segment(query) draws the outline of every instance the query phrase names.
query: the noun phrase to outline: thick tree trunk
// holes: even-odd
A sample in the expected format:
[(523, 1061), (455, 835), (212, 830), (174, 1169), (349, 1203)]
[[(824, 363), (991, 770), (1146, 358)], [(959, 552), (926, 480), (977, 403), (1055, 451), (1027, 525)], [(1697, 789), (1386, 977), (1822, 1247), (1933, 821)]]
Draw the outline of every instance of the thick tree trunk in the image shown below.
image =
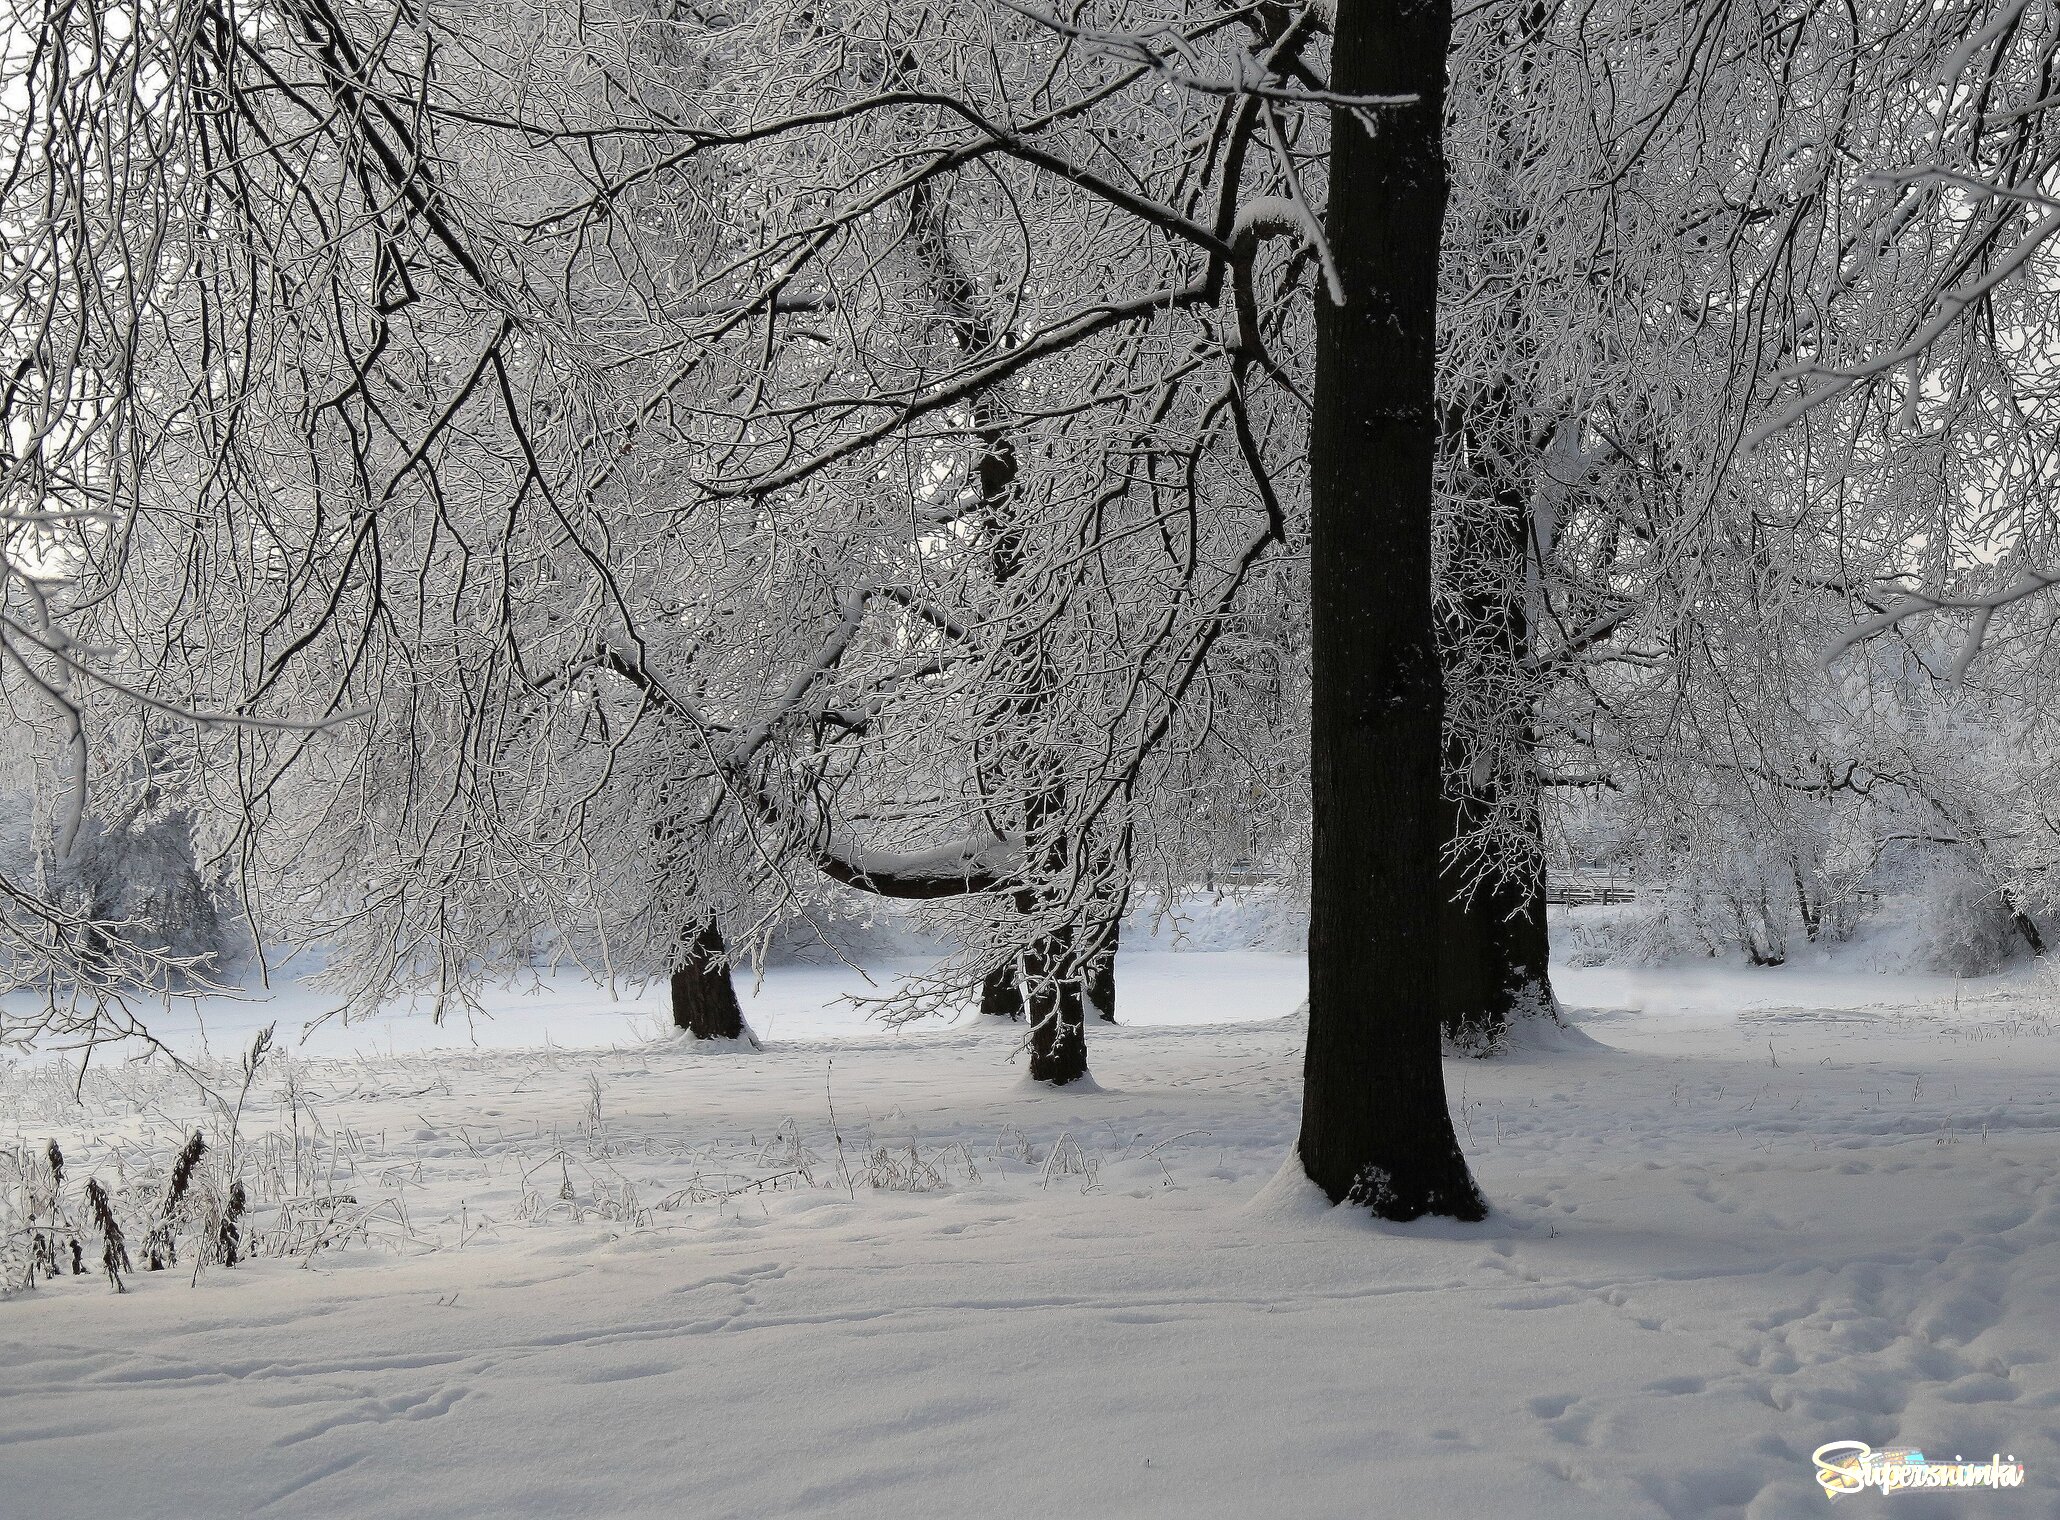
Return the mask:
[(1041, 939), (1024, 953), (1024, 967), (1030, 1042), (1030, 1074), (1033, 1080), (1063, 1086), (1086, 1076), (1088, 1068), (1084, 1029), (1083, 984), (1077, 970), (1072, 935), (1068, 930)]
[(1019, 1021), (1025, 1016), (1018, 977), (1018, 968), (1012, 963), (993, 969), (982, 982), (980, 1010), (983, 1015)]
[(1341, 94), (1416, 94), (1414, 105), (1380, 108), (1377, 133), (1346, 108), (1333, 109), (1327, 234), (1346, 297), (1342, 306), (1318, 295), (1311, 449), (1313, 702), (1310, 1007), (1300, 1161), (1328, 1196), (1397, 1220), (1433, 1213), (1478, 1220), (1486, 1211), (1454, 1135), (1440, 1063), (1437, 933), (1441, 883), (1441, 687), (1431, 589), (1431, 518), (1435, 448), (1435, 308), (1446, 177), (1441, 137), (1450, 0), (1338, 0), (1330, 85)]
[(717, 925), (711, 920), (701, 927), (685, 951), (682, 964), (670, 976), (671, 1009), (674, 1025), (699, 1039), (732, 1040), (746, 1037), (746, 1030), (728, 966), (727, 948)]
[[(1446, 756), (1446, 838), (1462, 848), (1446, 857), (1439, 917), (1439, 993), (1443, 1039), (1471, 1054), (1488, 1055), (1500, 1048), (1514, 1017), (1556, 1017), (1557, 1005), (1551, 988), (1539, 796), (1528, 776), (1469, 782), (1472, 758), (1461, 736), (1447, 733)], [(1448, 609), (1447, 636), (1468, 641), (1490, 669), (1469, 672), (1511, 692), (1508, 729), (1499, 735), (1475, 735), (1477, 743), (1501, 740), (1529, 754), (1534, 742), (1518, 675), (1530, 649), (1523, 589), (1527, 564), (1527, 502), (1507, 483), (1496, 495), (1497, 510), (1472, 526), (1473, 537), (1496, 536), (1481, 565), (1495, 565), (1492, 583)], [(1482, 848), (1504, 852), (1478, 872)]]
[(1115, 965), (1119, 947), (1122, 909), (1119, 905), (1114, 916), (1102, 921), (1096, 928), (1097, 943), (1091, 948), (1086, 981), (1086, 997), (1097, 1017), (1104, 1022), (1116, 1023), (1116, 986)]
[[(1447, 703), (1448, 854), (1440, 936), (1441, 1027), (1448, 1042), (1482, 1056), (1500, 1047), (1512, 1017), (1558, 1015), (1550, 986), (1539, 792), (1529, 765), (1535, 750), (1531, 617), (1534, 567), (1542, 574), (1546, 547), (1536, 537), (1532, 500), (1552, 431), (1531, 414), (1526, 387), (1538, 381), (1536, 345), (1525, 322), (1521, 265), (1539, 241), (1527, 215), (1513, 205), (1502, 219), (1499, 256), (1507, 271), (1496, 292), (1502, 340), (1495, 373), (1445, 400), (1444, 461), (1458, 500), (1446, 508), (1442, 609)], [(1539, 0), (1505, 17), (1504, 48), (1516, 56), (1516, 89), (1523, 96), (1548, 12)], [(1498, 127), (1498, 179), (1516, 182), (1542, 149), (1519, 114)], [(1475, 768), (1476, 756), (1519, 756), (1523, 765)]]
[(1513, 1018), (1554, 1015), (1556, 1008), (1549, 977), (1549, 950), (1542, 873), (1532, 873), (1527, 881), (1486, 883), (1469, 898), (1461, 899), (1449, 874), (1440, 916), (1439, 985), (1441, 1027), (1444, 1038), (1462, 1051), (1485, 1056), (1499, 1047)]

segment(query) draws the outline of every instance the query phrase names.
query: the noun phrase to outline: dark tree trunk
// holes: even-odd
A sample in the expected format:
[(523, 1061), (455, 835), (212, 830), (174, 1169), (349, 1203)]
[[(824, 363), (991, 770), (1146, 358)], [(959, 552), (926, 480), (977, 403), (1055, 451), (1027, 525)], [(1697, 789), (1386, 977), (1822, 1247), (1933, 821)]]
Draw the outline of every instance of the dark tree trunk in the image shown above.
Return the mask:
[(746, 1030), (730, 974), (725, 943), (717, 925), (711, 920), (702, 926), (684, 952), (683, 963), (670, 976), (671, 1009), (674, 1025), (699, 1039), (732, 1040), (746, 1037)]
[(1028, 991), (1026, 1014), (1030, 1028), (1030, 1074), (1033, 1080), (1063, 1086), (1088, 1075), (1085, 1038), (1083, 984), (1076, 965), (1073, 938), (1069, 928), (1040, 939), (1024, 953), (1024, 984)]
[[(1458, 501), (1447, 508), (1441, 603), (1447, 701), (1446, 772), (1448, 849), (1440, 923), (1440, 1017), (1444, 1038), (1459, 1049), (1485, 1056), (1500, 1047), (1513, 1017), (1557, 1015), (1551, 988), (1539, 793), (1529, 762), (1534, 753), (1531, 605), (1533, 567), (1543, 572), (1545, 547), (1536, 537), (1531, 503), (1543, 452), (1552, 435), (1530, 414), (1525, 387), (1536, 377), (1536, 352), (1525, 325), (1520, 272), (1526, 249), (1539, 243), (1527, 216), (1512, 206), (1499, 228), (1508, 275), (1496, 292), (1502, 341), (1497, 373), (1445, 401), (1444, 459)], [(1524, 92), (1547, 8), (1532, 0), (1506, 19), (1504, 45), (1517, 59), (1517, 89)], [(1516, 179), (1540, 151), (1516, 117), (1498, 128), (1498, 155), (1507, 178)], [(1518, 754), (1524, 768), (1476, 772), (1476, 754)]]
[(1444, 810), (1441, 804), (1441, 686), (1431, 588), (1431, 520), (1435, 450), (1435, 309), (1446, 178), (1441, 131), (1451, 16), (1449, 0), (1339, 0), (1330, 84), (1340, 94), (1416, 94), (1416, 104), (1381, 109), (1374, 133), (1350, 109), (1333, 109), (1327, 236), (1347, 298), (1341, 306), (1318, 294), (1311, 450), (1312, 768), (1313, 841), (1309, 1021), (1300, 1158), (1308, 1174), (1334, 1202), (1352, 1202), (1391, 1220), (1438, 1214), (1478, 1220), (1486, 1210), (1454, 1135), (1440, 1060), (1437, 934)]
[[(1528, 773), (1474, 780), (1470, 743), (1533, 750), (1524, 665), (1530, 653), (1527, 574), (1531, 559), (1528, 494), (1520, 461), (1495, 457), (1492, 444), (1470, 425), (1463, 428), (1466, 476), (1488, 487), (1484, 500), (1464, 502), (1450, 534), (1454, 585), (1444, 609), (1446, 679), (1481, 683), (1487, 700), (1475, 692), (1475, 733), (1447, 732), (1444, 747), (1446, 840), (1460, 847), (1445, 858), (1439, 914), (1439, 993), (1443, 1038), (1476, 1055), (1498, 1049), (1513, 1017), (1553, 1015), (1538, 788)], [(1497, 434), (1512, 439), (1515, 419), (1504, 415)], [(1492, 407), (1507, 397), (1492, 392), (1481, 404)]]
[(2005, 888), (2001, 894), (2001, 900), (2016, 930), (2025, 941), (2035, 957), (2042, 957), (2046, 952), (2046, 947), (2036, 922), (2023, 912), (2021, 906), (2014, 893)]
[(1453, 1046), (1472, 1054), (1489, 1054), (1499, 1047), (1514, 1017), (1552, 1017), (1557, 1011), (1549, 973), (1549, 943), (1542, 871), (1532, 871), (1523, 881), (1487, 881), (1468, 899), (1448, 895), (1440, 910), (1439, 985), (1442, 1034)]
[(1802, 872), (1799, 867), (1792, 867), (1792, 878), (1794, 883), (1799, 914), (1808, 941), (1814, 943), (1819, 939), (1822, 923), (1822, 904), (1812, 901)]
[[(1115, 1023), (1116, 990), (1115, 963), (1120, 933), (1120, 918), (1102, 920), (1093, 932), (1096, 942), (1089, 948), (1085, 973), (1085, 999), (1100, 1020)], [(1015, 962), (992, 970), (982, 982), (980, 1008), (982, 1015), (1021, 1021), (1028, 1015)], [(1026, 964), (1058, 966), (1066, 959), (1066, 945), (1056, 937), (1050, 937), (1026, 951)]]
[(1114, 916), (1102, 921), (1096, 928), (1097, 943), (1091, 949), (1087, 972), (1086, 995), (1100, 1021), (1116, 1023), (1116, 986), (1115, 965), (1119, 947), (1122, 908), (1119, 906)]
[(982, 982), (980, 1010), (983, 1015), (1019, 1021), (1025, 1016), (1016, 966), (1012, 963), (993, 969)]
[[(1034, 1080), (1062, 1086), (1088, 1075), (1084, 1025), (1086, 950), (1074, 925), (1069, 919), (1036, 936), (1021, 954), (1023, 1011), (1029, 1027), (1030, 1074)], [(1066, 879), (1075, 846), (1067, 830), (1065, 785), (1055, 755), (1033, 749), (1026, 758), (1025, 833), (1042, 866), (1037, 874), (1049, 883)], [(1016, 894), (1016, 906), (1026, 922), (1038, 922), (1043, 905), (1035, 885), (1024, 885)], [(1039, 660), (1036, 688), (1049, 690), (1049, 672)]]

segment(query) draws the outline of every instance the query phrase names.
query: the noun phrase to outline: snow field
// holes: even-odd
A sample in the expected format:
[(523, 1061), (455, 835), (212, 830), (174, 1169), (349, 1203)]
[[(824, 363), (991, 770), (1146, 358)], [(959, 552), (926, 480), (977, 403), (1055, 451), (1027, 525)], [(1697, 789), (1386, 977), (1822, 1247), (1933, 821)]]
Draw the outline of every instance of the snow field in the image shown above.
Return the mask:
[[(1587, 1036), (1446, 1067), (1456, 1121), (1496, 1213), (1484, 1226), (1378, 1226), (1324, 1209), (1282, 1165), (1296, 1127), (1301, 1020), (1091, 1029), (1096, 1091), (1033, 1090), (1000, 1027), (772, 1040), (765, 1052), (706, 1052), (665, 1039), (590, 1049), (427, 1051), (281, 1062), (244, 1116), (273, 1197), (256, 1222), (285, 1243), (276, 1195), (330, 1199), (295, 1248), (229, 1272), (138, 1274), (119, 1298), (99, 1278), (66, 1278), (0, 1305), (0, 1513), (30, 1515), (683, 1516), (1781, 1517), (1822, 1513), (1810, 1452), (1840, 1438), (2027, 1464), (2022, 1491), (1896, 1495), (1898, 1516), (2060, 1515), (2060, 1181), (2060, 1048), (2044, 990), (2026, 981), (1969, 987), (1757, 978), (1749, 995), (1564, 974)], [(135, 1068), (89, 1084), (83, 1115), (46, 1068), (9, 1071), (0, 1090), (0, 1135), (63, 1140), (77, 1170), (147, 1167), (201, 1112), (182, 1082)], [(1188, 992), (1200, 997), (1213, 956), (1191, 955)]]

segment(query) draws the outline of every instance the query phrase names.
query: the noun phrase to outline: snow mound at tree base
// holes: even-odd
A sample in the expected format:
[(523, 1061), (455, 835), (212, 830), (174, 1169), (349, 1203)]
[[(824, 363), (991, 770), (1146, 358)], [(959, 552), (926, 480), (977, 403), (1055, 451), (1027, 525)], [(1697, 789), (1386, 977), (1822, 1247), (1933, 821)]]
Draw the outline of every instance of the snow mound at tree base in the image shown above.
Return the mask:
[(1490, 1055), (1503, 1056), (1533, 1053), (1567, 1054), (1604, 1051), (1608, 1048), (1581, 1029), (1576, 1020), (1542, 1015), (1513, 1019), (1505, 1029)]
[(1114, 1091), (1104, 1087), (1097, 1082), (1091, 1072), (1062, 1085), (1055, 1085), (1035, 1078), (1025, 1072), (1016, 1085), (1019, 1091), (1028, 1096), (1047, 1095), (1102, 1095)]
[(1325, 1192), (1306, 1174), (1297, 1149), (1292, 1147), (1276, 1172), (1240, 1210), (1243, 1220), (1281, 1231), (1341, 1230), (1379, 1234), (1399, 1233), (1415, 1237), (1469, 1241), (1509, 1234), (1512, 1223), (1491, 1206), (1486, 1220), (1466, 1222), (1429, 1214), (1409, 1222), (1381, 1219), (1365, 1208), (1332, 1204)]
[(729, 1054), (755, 1054), (763, 1050), (763, 1043), (747, 1024), (743, 1034), (735, 1038), (699, 1038), (684, 1028), (666, 1027), (659, 1037), (659, 1043), (672, 1044), (684, 1049), (712, 1055)]

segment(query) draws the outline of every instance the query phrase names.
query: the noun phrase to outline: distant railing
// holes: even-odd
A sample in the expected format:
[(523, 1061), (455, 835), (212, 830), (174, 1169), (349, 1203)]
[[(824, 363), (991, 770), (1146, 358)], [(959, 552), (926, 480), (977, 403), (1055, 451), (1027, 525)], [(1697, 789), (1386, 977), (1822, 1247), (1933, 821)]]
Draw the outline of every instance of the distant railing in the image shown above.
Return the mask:
[(1626, 878), (1587, 877), (1555, 878), (1548, 877), (1545, 896), (1548, 903), (1564, 905), (1613, 904), (1629, 903), (1636, 900), (1637, 892), (1634, 884)]
[[(1636, 901), (1639, 895), (1636, 883), (1631, 878), (1584, 874), (1564, 877), (1548, 877), (1545, 895), (1548, 903), (1559, 905), (1626, 904)], [(1881, 903), (1882, 893), (1878, 888), (1855, 888), (1845, 893), (1843, 899), (1862, 909), (1873, 909)]]
[(1272, 871), (1250, 862), (1240, 861), (1205, 875), (1204, 882), (1208, 890), (1217, 891), (1227, 888), (1259, 886), (1269, 884), (1275, 879)]

